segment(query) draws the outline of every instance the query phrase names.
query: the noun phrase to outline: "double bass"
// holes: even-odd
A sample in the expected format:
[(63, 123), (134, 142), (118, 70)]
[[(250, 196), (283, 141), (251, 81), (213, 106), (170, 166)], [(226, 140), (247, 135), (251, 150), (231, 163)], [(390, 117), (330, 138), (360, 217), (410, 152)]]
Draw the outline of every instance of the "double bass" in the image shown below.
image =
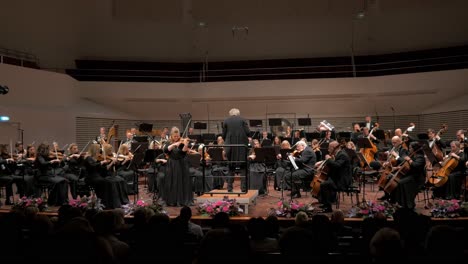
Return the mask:
[[(429, 144), (429, 148), (430, 147), (432, 152), (437, 159), (437, 161), (442, 161), (444, 156), (442, 151), (438, 145), (436, 144), (435, 139)], [(440, 135), (447, 131), (448, 128), (446, 124), (442, 124), (442, 128), (438, 131), (435, 137), (440, 137)]]
[[(371, 147), (372, 148), (361, 148), (359, 151), (361, 152), (367, 163), (368, 164), (375, 160), (375, 155), (378, 151), (378, 149), (376, 145), (370, 139), (371, 136), (374, 130), (379, 127), (379, 124), (377, 123), (376, 122), (374, 126), (367, 137), (369, 140)], [(361, 167), (365, 167), (366, 163), (365, 165), (363, 161), (360, 163)]]
[[(407, 151), (408, 149), (408, 144), (409, 138), (406, 136), (402, 136), (403, 145), (402, 145)], [(410, 126), (401, 134), (407, 134), (407, 132), (411, 132), (413, 131), (415, 127), (415, 123), (410, 123)]]

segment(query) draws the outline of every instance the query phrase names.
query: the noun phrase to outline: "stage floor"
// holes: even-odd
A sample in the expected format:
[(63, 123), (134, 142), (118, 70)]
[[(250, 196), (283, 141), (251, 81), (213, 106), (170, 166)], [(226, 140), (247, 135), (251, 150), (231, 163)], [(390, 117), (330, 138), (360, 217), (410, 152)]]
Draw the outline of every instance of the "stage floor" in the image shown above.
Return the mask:
[[(280, 201), (291, 201), (290, 191), (281, 192), (274, 189), (272, 180), (268, 180), (268, 189), (267, 193), (262, 195), (256, 195), (255, 201), (248, 206), (248, 214), (243, 214), (243, 218), (258, 217), (266, 217), (271, 209), (277, 209)], [(367, 201), (377, 201), (377, 198), (383, 195), (383, 191), (379, 191), (376, 183), (372, 181), (368, 181), (358, 195), (359, 199), (356, 202), (356, 196), (354, 195), (353, 199), (347, 195), (342, 196), (338, 208), (333, 204), (333, 210), (340, 209), (348, 216), (351, 208), (359, 202), (360, 203)], [(144, 178), (140, 176), (139, 185), (139, 192), (138, 196), (130, 195), (129, 198), (132, 203), (137, 200), (143, 200), (150, 203), (153, 197), (153, 193), (149, 193)], [(430, 206), (433, 200), (425, 201), (423, 192), (420, 192), (416, 199), (416, 211), (421, 214), (430, 215)], [(301, 191), (301, 198), (295, 198), (294, 201), (305, 204), (310, 204), (318, 210), (318, 200), (310, 195), (312, 193)], [(172, 218), (178, 215), (181, 207), (174, 207), (166, 206), (165, 209)], [(198, 211), (197, 197), (195, 194), (194, 201), (194, 205), (191, 206), (194, 218), (198, 218), (200, 214)], [(240, 183), (237, 178), (234, 183), (234, 192), (240, 191)], [(48, 210), (52, 214), (57, 212), (58, 207), (49, 207)], [(9, 210), (10, 206), (3, 205), (0, 211), (5, 211)], [(428, 197), (432, 197), (432, 193), (429, 190)], [(15, 199), (20, 199), (16, 195)], [(227, 191), (225, 189), (221, 191)], [(4, 201), (2, 197), (2, 202)]]

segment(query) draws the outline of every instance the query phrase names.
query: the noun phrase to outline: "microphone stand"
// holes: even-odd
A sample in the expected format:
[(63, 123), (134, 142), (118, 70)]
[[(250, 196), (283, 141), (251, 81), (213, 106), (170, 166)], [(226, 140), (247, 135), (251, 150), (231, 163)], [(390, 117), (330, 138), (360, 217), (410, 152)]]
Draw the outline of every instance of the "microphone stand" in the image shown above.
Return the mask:
[(391, 107), (391, 109), (393, 113), (393, 121), (394, 131), (396, 128), (396, 122), (395, 115), (395, 111), (393, 107)]

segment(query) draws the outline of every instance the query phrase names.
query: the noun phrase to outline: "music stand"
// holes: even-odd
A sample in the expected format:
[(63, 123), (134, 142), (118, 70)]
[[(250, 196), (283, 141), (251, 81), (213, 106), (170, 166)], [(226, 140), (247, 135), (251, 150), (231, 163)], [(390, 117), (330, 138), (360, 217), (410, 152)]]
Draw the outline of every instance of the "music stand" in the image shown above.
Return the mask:
[(261, 145), (263, 147), (267, 147), (272, 145), (272, 140), (267, 138), (267, 139), (262, 140)]
[(301, 126), (311, 126), (311, 118), (298, 118), (298, 125)]
[(163, 150), (161, 149), (147, 149), (144, 156), (144, 162), (148, 162), (155, 163), (155, 159), (161, 154), (163, 153)]
[(211, 147), (211, 146), (207, 148), (207, 152), (210, 156), (210, 157), (213, 162), (217, 162), (224, 161), (223, 156), (223, 148), (221, 147)]
[(385, 139), (385, 134), (384, 130), (380, 129), (375, 130), (373, 131), (373, 135), (378, 139), (382, 141), (386, 140)]
[(198, 129), (199, 130), (199, 134), (201, 134), (201, 130), (203, 129), (203, 130), (207, 129), (207, 123), (195, 122), (194, 125), (194, 129)]
[(249, 120), (249, 126), (252, 127), (262, 127), (262, 120)]
[(193, 153), (195, 154), (191, 154), (187, 155), (191, 168), (192, 167), (196, 169), (201, 167), (201, 154), (199, 153)]
[(311, 142), (314, 139), (319, 139), (320, 137), (320, 133), (318, 132), (307, 132), (305, 133), (307, 141)]
[(152, 132), (153, 124), (145, 123), (141, 123), (139, 126), (139, 131), (142, 132)]
[(338, 132), (338, 138), (339, 140), (343, 139), (347, 142), (350, 141), (351, 137), (351, 132)]
[(194, 141), (196, 142), (194, 143), (199, 143), (197, 144), (203, 143), (202, 138), (202, 136), (200, 135), (188, 135), (188, 138)]
[(269, 123), (269, 126), (280, 126), (282, 125), (282, 121), (281, 118), (272, 118), (268, 119)]
[(269, 183), (267, 173), (267, 166), (270, 165), (274, 165), (276, 162), (276, 153), (275, 148), (271, 147), (263, 147), (261, 148), (254, 148), (255, 157), (255, 161), (260, 162), (264, 164), (264, 170), (265, 176), (267, 180), (266, 193), (267, 194), (269, 193), (268, 186), (269, 188)]

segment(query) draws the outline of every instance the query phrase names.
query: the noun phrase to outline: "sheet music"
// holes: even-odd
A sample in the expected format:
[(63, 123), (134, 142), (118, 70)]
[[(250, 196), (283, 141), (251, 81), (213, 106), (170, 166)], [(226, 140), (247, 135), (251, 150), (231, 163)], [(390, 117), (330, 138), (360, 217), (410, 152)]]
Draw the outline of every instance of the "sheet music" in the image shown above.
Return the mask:
[(291, 155), (289, 155), (288, 158), (293, 166), (295, 170), (298, 170), (299, 168), (295, 162), (294, 157)]

